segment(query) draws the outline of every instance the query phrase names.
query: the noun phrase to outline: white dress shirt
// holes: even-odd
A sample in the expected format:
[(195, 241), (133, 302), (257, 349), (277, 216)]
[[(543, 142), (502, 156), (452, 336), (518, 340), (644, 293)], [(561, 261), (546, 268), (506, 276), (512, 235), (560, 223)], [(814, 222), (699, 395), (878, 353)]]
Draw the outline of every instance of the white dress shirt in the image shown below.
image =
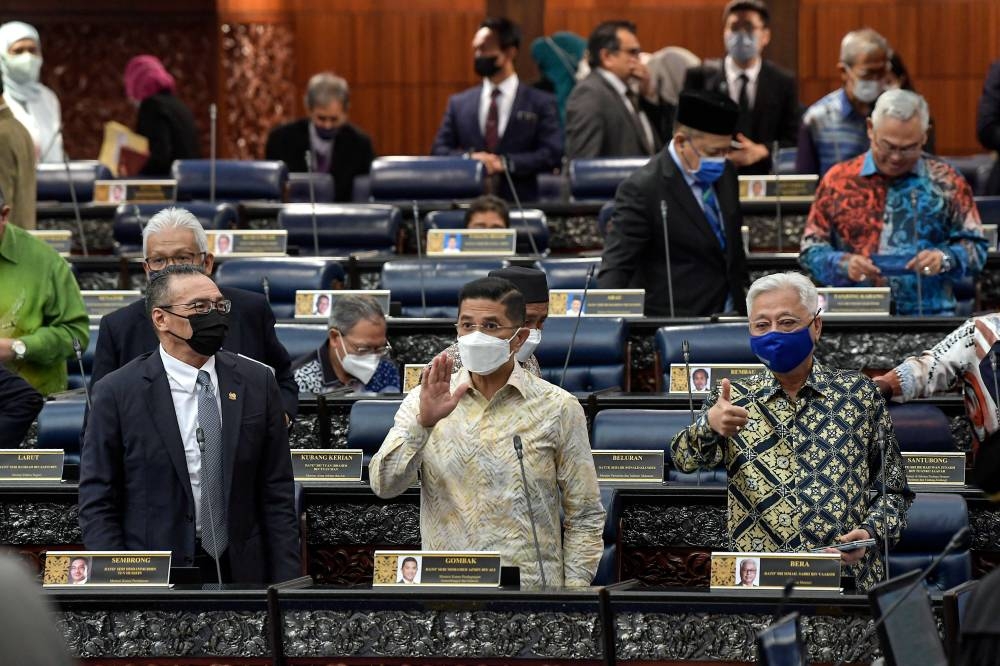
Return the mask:
[(485, 138), (487, 118), (491, 101), (491, 93), (495, 87), (501, 91), (497, 98), (498, 124), (498, 138), (502, 138), (508, 123), (519, 83), (519, 79), (516, 74), (512, 74), (498, 85), (494, 85), (488, 78), (484, 78), (481, 93), (478, 112), (479, 128)]
[(603, 68), (599, 67), (597, 71), (613, 88), (621, 97), (626, 107), (638, 116), (643, 131), (650, 150), (654, 149), (656, 144), (652, 127), (645, 113), (639, 108), (634, 107), (627, 95), (628, 89), (627, 85), (617, 76)]
[(754, 65), (745, 70), (739, 67), (731, 56), (726, 55), (724, 62), (725, 75), (727, 81), (729, 97), (738, 104), (739, 102), (740, 91), (743, 84), (739, 81), (739, 77), (744, 73), (748, 79), (747, 86), (747, 94), (750, 107), (753, 110), (755, 103), (758, 80), (762, 64), (762, 59), (758, 57)]
[(201, 454), (197, 439), (198, 419), (198, 391), (197, 378), (200, 369), (208, 373), (214, 390), (221, 420), (221, 401), (218, 388), (218, 378), (215, 367), (215, 356), (211, 356), (201, 368), (196, 368), (171, 356), (161, 345), (159, 351), (167, 376), (181, 437), (185, 452), (185, 456), (195, 507), (196, 531), (200, 537), (202, 524), (201, 513), (201, 489), (200, 484)]

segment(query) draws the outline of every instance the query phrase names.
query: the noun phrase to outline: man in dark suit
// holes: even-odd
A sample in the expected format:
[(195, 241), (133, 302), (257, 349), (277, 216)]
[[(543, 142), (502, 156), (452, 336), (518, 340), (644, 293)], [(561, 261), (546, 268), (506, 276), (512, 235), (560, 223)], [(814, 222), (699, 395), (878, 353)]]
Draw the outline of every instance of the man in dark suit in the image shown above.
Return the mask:
[(215, 581), (218, 562), (223, 582), (267, 584), (295, 578), (300, 574), (299, 540), (289, 447), (277, 382), (266, 365), (220, 350), (226, 331), (231, 304), (212, 281), (193, 265), (173, 265), (154, 275), (146, 294), (147, 313), (161, 343), (157, 349), (138, 357), (96, 383), (81, 461), (79, 490), (80, 522), (85, 546), (91, 550), (171, 550), (174, 565), (201, 567), (203, 582)]
[(481, 23), (472, 43), (475, 72), (484, 79), (482, 84), (451, 96), (431, 150), (432, 155), (455, 155), (464, 154), (483, 163), (488, 177), (488, 190), (509, 200), (514, 200), (503, 171), (508, 172), (521, 200), (532, 201), (538, 198), (537, 174), (551, 171), (560, 165), (563, 147), (562, 137), (555, 97), (551, 94), (520, 83), (514, 65), (520, 46), (521, 33), (519, 28), (506, 18), (488, 18)]
[(652, 156), (661, 147), (672, 122), (672, 106), (659, 98), (647, 68), (640, 60), (640, 48), (635, 25), (627, 21), (609, 21), (599, 25), (590, 36), (588, 43), (590, 74), (575, 86), (567, 101), (566, 120), (566, 155), (568, 159), (607, 157)]
[[(365, 132), (348, 122), (350, 92), (346, 80), (329, 72), (315, 74), (309, 81), (305, 101), (308, 117), (278, 126), (269, 133), (265, 150), (265, 159), (284, 161), (291, 172), (307, 172), (330, 173), (334, 179), (335, 202), (351, 202), (354, 180), (358, 176), (368, 174), (375, 154), (371, 139)], [(306, 164), (305, 152), (310, 150), (314, 161), (312, 169)]]
[(724, 41), (727, 53), (723, 60), (708, 60), (702, 65), (687, 71), (684, 89), (714, 90), (727, 95), (741, 107), (736, 139), (741, 145), (728, 157), (741, 174), (771, 174), (773, 144), (777, 140), (782, 148), (796, 145), (801, 114), (795, 79), (793, 75), (760, 56), (771, 40), (768, 6), (760, 0), (731, 0), (724, 10)]
[[(730, 311), (745, 313), (745, 288), (749, 280), (741, 234), (742, 219), (739, 206), (736, 169), (724, 158), (731, 151), (731, 136), (740, 114), (737, 105), (725, 95), (709, 91), (686, 91), (681, 94), (673, 139), (669, 146), (621, 183), (616, 195), (614, 216), (610, 222), (598, 280), (600, 288), (645, 288), (645, 313), (650, 316), (703, 316)], [(665, 246), (668, 238), (673, 294), (673, 313), (671, 309)]]
[[(222, 346), (228, 351), (243, 355), (273, 368), (281, 390), (284, 411), (290, 421), (298, 413), (298, 388), (291, 371), (291, 361), (287, 352), (278, 340), (274, 331), (275, 320), (267, 301), (261, 294), (227, 287), (222, 294), (233, 303), (229, 332)], [(214, 258), (208, 247), (207, 237), (199, 221), (188, 210), (171, 208), (159, 212), (150, 219), (143, 231), (144, 268), (147, 276), (172, 264), (193, 264), (211, 276)], [(139, 300), (101, 319), (91, 377), (91, 387), (103, 377), (137, 357), (156, 348), (157, 336), (146, 315), (144, 302)]]

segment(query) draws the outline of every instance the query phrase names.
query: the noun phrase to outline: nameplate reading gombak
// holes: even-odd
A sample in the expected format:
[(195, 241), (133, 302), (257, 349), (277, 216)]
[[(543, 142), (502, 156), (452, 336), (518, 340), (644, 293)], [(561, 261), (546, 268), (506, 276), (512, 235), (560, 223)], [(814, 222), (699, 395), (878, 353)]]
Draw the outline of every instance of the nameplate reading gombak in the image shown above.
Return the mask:
[(740, 381), (749, 378), (764, 369), (763, 364), (709, 364), (692, 362), (688, 365), (682, 364), (670, 364), (669, 393), (676, 393), (687, 394), (690, 381), (692, 393), (700, 395), (707, 394), (721, 379), (729, 379), (733, 381)]
[(160, 180), (148, 180), (144, 179), (128, 180), (97, 180), (94, 185), (93, 202), (107, 204), (136, 203), (170, 203), (176, 200), (177, 181), (168, 179)]
[(291, 455), (294, 480), (299, 481), (360, 481), (363, 467), (363, 451), (359, 449), (291, 449)]
[(95, 320), (112, 313), (130, 304), (140, 298), (141, 294), (140, 290), (86, 290), (81, 293), (89, 318)]
[(217, 258), (228, 257), (252, 257), (283, 256), (287, 255), (287, 243), (288, 237), (287, 230), (228, 230), (206, 230), (210, 250)]
[(510, 256), (516, 254), (516, 230), (510, 229), (429, 229), (427, 233), (427, 244), (426, 255), (433, 257), (456, 256)]
[(294, 319), (310, 319), (326, 321), (337, 299), (349, 295), (362, 296), (374, 299), (378, 302), (384, 314), (388, 315), (390, 303), (390, 292), (386, 290), (297, 290), (295, 296), (295, 302)]
[(0, 449), (0, 482), (49, 481), (58, 481), (62, 479), (64, 460), (65, 455), (63, 449)]
[(891, 294), (890, 287), (848, 287), (844, 288), (818, 288), (818, 303), (822, 316), (886, 316), (890, 315)]
[(597, 477), (599, 482), (639, 482), (662, 483), (664, 474), (664, 451), (634, 450), (592, 450)]
[(902, 453), (908, 481), (911, 485), (929, 484), (936, 485), (965, 486), (966, 454), (958, 452), (942, 452), (938, 453), (908, 452)]
[(373, 586), (423, 586), (446, 587), (500, 587), (501, 556), (498, 552), (404, 551), (376, 551), (374, 555), (374, 565)]
[(583, 288), (578, 290), (550, 290), (549, 305), (549, 316), (602, 316), (644, 316), (645, 289), (588, 289), (585, 296)]
[(795, 553), (713, 552), (711, 558), (711, 589), (782, 589), (791, 578), (797, 588), (837, 591), (841, 588), (841, 557), (839, 553)]
[(47, 244), (61, 256), (66, 257), (70, 257), (72, 246), (72, 232), (68, 230), (28, 230), (31, 235)]
[(43, 586), (57, 588), (90, 587), (169, 587), (171, 551), (48, 551), (45, 556)]
[(812, 202), (819, 178), (815, 175), (763, 175), (759, 176), (739, 176), (739, 197), (741, 201), (777, 202), (779, 199), (784, 202)]

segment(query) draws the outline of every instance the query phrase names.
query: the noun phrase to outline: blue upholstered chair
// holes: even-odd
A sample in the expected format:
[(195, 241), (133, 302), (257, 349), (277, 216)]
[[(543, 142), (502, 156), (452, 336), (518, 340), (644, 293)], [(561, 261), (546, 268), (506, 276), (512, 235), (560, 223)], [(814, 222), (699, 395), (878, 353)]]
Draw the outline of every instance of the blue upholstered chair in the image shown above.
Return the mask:
[[(228, 160), (217, 160), (215, 174), (215, 197), (217, 201), (246, 201), (250, 200), (283, 201), (289, 170), (283, 161)], [(211, 161), (206, 159), (176, 160), (171, 167), (172, 178), (177, 180), (177, 200), (211, 200)]]
[(287, 185), (287, 195), (286, 200), (291, 203), (310, 203), (312, 200), (310, 196), (310, 181), (312, 184), (312, 193), (317, 203), (333, 203), (335, 196), (334, 181), (332, 175), (328, 173), (289, 173)]
[(277, 258), (253, 258), (231, 259), (219, 264), (215, 274), (215, 280), (220, 287), (236, 287), (264, 294), (266, 278), (267, 292), (272, 311), (277, 319), (286, 319), (294, 317), (295, 295), (296, 290), (316, 290), (342, 288), (345, 281), (344, 268), (336, 261), (320, 258)]
[(377, 452), (393, 424), (395, 415), (403, 400), (359, 400), (352, 405), (349, 420), (347, 439), (347, 448), (363, 450), (366, 473), (368, 463), (373, 455)]
[(561, 174), (545, 173), (539, 173), (537, 177), (538, 189), (538, 202), (561, 202), (565, 200), (564, 191), (565, 179)]
[(961, 630), (972, 595), (980, 581), (973, 579), (947, 590), (942, 594), (942, 616), (944, 627), (944, 641), (946, 652), (949, 657), (950, 663), (959, 663), (959, 657), (961, 642)]
[(80, 461), (80, 444), (86, 406), (85, 400), (81, 399), (54, 400), (46, 402), (38, 417), (38, 433), (37, 448), (44, 449), (61, 449), (65, 451), (65, 463), (78, 465)]
[[(504, 264), (501, 259), (423, 261), (423, 278), (421, 278), (420, 261), (409, 259), (387, 261), (383, 266), (380, 288), (391, 290), (391, 301), (399, 301), (402, 306), (402, 317), (457, 317), (458, 295), (463, 285), (472, 280), (487, 276), (490, 271), (502, 268)], [(422, 307), (421, 284), (426, 292), (426, 314)]]
[(97, 340), (99, 327), (93, 325), (89, 327), (89, 335), (87, 347), (83, 350), (82, 359), (84, 375), (80, 374), (80, 364), (74, 354), (67, 359), (68, 385), (68, 389), (75, 389), (82, 388), (85, 383), (89, 385), (93, 362), (96, 351)]
[(679, 471), (672, 463), (670, 453), (670, 443), (674, 435), (692, 422), (689, 411), (638, 409), (606, 409), (598, 412), (593, 421), (591, 442), (594, 449), (634, 449), (664, 452), (666, 481), (674, 483), (693, 484), (700, 483), (706, 485), (726, 485), (727, 473), (722, 465), (715, 469), (688, 473)]
[(663, 327), (658, 330), (655, 337), (656, 357), (661, 371), (657, 378), (662, 386), (669, 386), (668, 376), (670, 365), (683, 363), (682, 343), (688, 339), (691, 365), (702, 363), (728, 363), (739, 364), (760, 362), (750, 349), (748, 328), (745, 322), (672, 326)]
[[(629, 364), (630, 350), (624, 318), (615, 317), (581, 317), (563, 389), (572, 392), (590, 392), (618, 387), (627, 391), (629, 384)], [(543, 378), (556, 385), (560, 384), (565, 359), (576, 322), (574, 317), (554, 317), (547, 320), (544, 327), (541, 343), (535, 353), (541, 367)]]
[(615, 212), (615, 202), (612, 200), (604, 203), (599, 211), (597, 219), (598, 228), (603, 239), (607, 237), (608, 227)]
[(650, 159), (642, 156), (633, 158), (600, 158), (571, 160), (569, 167), (569, 178), (571, 199), (575, 201), (606, 201), (614, 198), (619, 184), (634, 171), (647, 163)]
[[(527, 255), (534, 254), (536, 247), (539, 254), (545, 254), (548, 249), (549, 233), (544, 212), (537, 209), (525, 209), (523, 217), (520, 211), (511, 209), (510, 214), (510, 226), (517, 231), (517, 243), (516, 252), (520, 255)], [(425, 219), (425, 230), (434, 228), (449, 229), (465, 229), (465, 208), (429, 212)], [(531, 241), (533, 237), (535, 244), (533, 248)]]
[[(889, 577), (895, 577), (907, 572), (925, 568), (944, 548), (958, 530), (969, 525), (968, 511), (965, 499), (959, 495), (944, 493), (918, 493), (907, 513), (907, 523), (900, 540), (890, 552)], [(947, 555), (926, 580), (926, 586), (932, 590), (944, 591), (971, 579), (971, 555), (968, 546), (963, 550)]]
[(939, 407), (929, 404), (913, 403), (905, 404), (889, 403), (888, 407), (894, 430), (901, 452), (956, 452), (948, 418)]
[(978, 154), (958, 156), (939, 156), (950, 164), (966, 178), (975, 195), (982, 194), (985, 189), (993, 163), (995, 157), (990, 153), (978, 153)]
[(778, 149), (777, 172), (781, 175), (791, 175), (796, 173), (795, 166), (797, 155), (797, 147), (787, 147)]
[[(975, 203), (983, 224), (995, 224), (1000, 225), (1000, 196), (984, 196), (975, 198)], [(993, 250), (998, 249), (994, 247), (989, 249)]]
[(544, 259), (539, 262), (542, 269), (545, 273), (549, 289), (584, 289), (588, 272), (591, 266), (594, 266), (594, 273), (590, 285), (591, 289), (597, 288), (596, 280), (597, 272), (601, 262), (600, 256), (595, 258)]
[[(385, 253), (395, 253), (401, 217), (400, 210), (394, 206), (375, 204), (322, 204), (315, 207), (316, 228), (321, 256), (340, 256), (362, 251), (374, 251)], [(313, 229), (313, 207), (308, 204), (290, 204), (282, 208), (278, 215), (278, 224), (288, 231), (288, 244), (299, 248), (300, 255), (309, 256), (315, 255)]]
[(277, 323), (274, 328), (278, 340), (285, 348), (293, 362), (304, 355), (315, 352), (328, 336), (328, 328), (326, 324), (282, 323)]
[(600, 491), (602, 504), (606, 512), (605, 526), (602, 535), (604, 547), (602, 556), (592, 584), (600, 586), (610, 585), (619, 581), (619, 566), (617, 544), (622, 511), (620, 495), (615, 488), (607, 487), (602, 487)]
[(43, 163), (36, 166), (36, 189), (37, 201), (72, 202), (73, 194), (70, 189), (70, 181), (74, 186), (76, 200), (81, 204), (88, 203), (93, 200), (95, 180), (111, 180), (113, 176), (108, 168), (96, 161), (82, 160), (69, 162), (70, 177), (67, 177), (66, 166), (62, 163)]
[(178, 204), (122, 204), (115, 210), (113, 233), (119, 253), (139, 253), (142, 248), (142, 229), (152, 216), (165, 208), (174, 207), (186, 209), (197, 217), (206, 230), (235, 228), (239, 221), (239, 214), (236, 206), (231, 203), (211, 203), (206, 201), (196, 202), (191, 201)]
[(372, 201), (398, 201), (472, 199), (483, 193), (485, 170), (480, 161), (458, 157), (420, 157), (395, 156), (376, 159), (372, 165), (370, 176), (370, 196)]

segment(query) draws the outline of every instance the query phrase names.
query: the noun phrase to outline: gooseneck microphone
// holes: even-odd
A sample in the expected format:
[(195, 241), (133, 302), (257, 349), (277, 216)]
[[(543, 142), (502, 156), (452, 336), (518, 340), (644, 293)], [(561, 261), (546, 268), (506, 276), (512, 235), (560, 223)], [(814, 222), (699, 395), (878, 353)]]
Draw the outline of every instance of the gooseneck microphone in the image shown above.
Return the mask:
[[(917, 191), (915, 189), (910, 191), (910, 200), (913, 218), (912, 241), (915, 253), (919, 253), (919, 237), (918, 233), (919, 217), (919, 204)], [(922, 273), (921, 269), (916, 270), (917, 284), (918, 315), (923, 317)]]
[(1000, 424), (1000, 381), (997, 376), (998, 366), (998, 361), (996, 353), (995, 344), (989, 354), (990, 360), (990, 364), (993, 376), (993, 381), (994, 393), (992, 397), (994, 402), (994, 409), (998, 424)]
[(567, 351), (559, 384), (560, 389), (564, 386), (567, 372), (582, 316), (585, 309), (587, 295), (589, 290), (589, 286), (592, 279), (596, 264), (591, 264), (588, 270), (583, 292), (581, 296), (580, 308), (576, 315), (576, 320)]
[(782, 595), (778, 605), (772, 618), (772, 623), (776, 623), (781, 619), (785, 605), (787, 604), (795, 587), (795, 581), (793, 578), (789, 578), (786, 582), (782, 591)]
[(513, 443), (519, 463), (522, 480), (522, 486), (524, 491), (536, 554), (542, 586), (543, 588), (547, 587), (546, 579), (541, 554), (530, 494), (528, 490), (525, 469), (523, 459), (523, 446), (522, 441), (519, 435), (514, 435), (513, 439)]
[(777, 250), (779, 254), (783, 252), (783, 235), (784, 230), (783, 225), (781, 198), (780, 176), (778, 172), (778, 163), (779, 141), (775, 140), (772, 145), (772, 174), (775, 179), (775, 195), (776, 211), (777, 233)]
[[(503, 166), (503, 171), (505, 176), (516, 206), (521, 217), (522, 223), (526, 223), (525, 213), (512, 178), (510, 174), (509, 163), (505, 155), (499, 155)], [(534, 238), (534, 234), (527, 230), (527, 226), (525, 226), (526, 231), (534, 256), (539, 257), (541, 256)]]
[(214, 205), (216, 196), (216, 160), (217, 138), (217, 107), (215, 103), (211, 103), (209, 107), (210, 123), (210, 171), (209, 176), (210, 202)]
[(888, 500), (887, 481), (886, 458), (886, 435), (884, 427), (880, 424), (878, 430), (879, 447), (880, 457), (880, 472), (882, 476), (881, 490), (882, 508), (882, 527), (883, 531), (882, 538), (883, 542), (884, 572), (883, 580), (889, 580), (889, 549)]
[(316, 210), (316, 204), (313, 177), (314, 170), (313, 157), (311, 150), (305, 150), (305, 159), (307, 167), (311, 210), (311, 215), (312, 231), (314, 247), (314, 256), (319, 256), (319, 249), (318, 228)]
[(667, 204), (665, 200), (660, 200), (660, 206), (661, 220), (664, 238), (664, 245), (666, 261), (667, 283), (670, 319), (675, 318), (674, 294), (672, 280), (672, 275), (670, 245), (668, 226), (668, 221)]
[[(686, 381), (689, 405), (689, 409), (690, 425), (694, 425), (695, 420), (693, 399), (692, 382), (690, 367), (690, 349), (688, 340), (682, 340), (682, 351), (687, 379)], [(697, 486), (700, 486), (701, 478), (701, 470), (696, 471), (697, 476), (696, 481)]]
[(83, 351), (81, 343), (79, 339), (75, 337), (72, 340), (73, 347), (79, 368), (84, 390), (85, 399), (88, 411), (91, 410), (92, 407), (88, 384), (83, 362)]
[(261, 279), (261, 285), (263, 293), (267, 302), (269, 306), (271, 305), (270, 296), (270, 288), (268, 276), (264, 275)]
[[(66, 174), (75, 220), (79, 235), (82, 252), (85, 257), (89, 256), (88, 246), (84, 231), (80, 206), (70, 165), (68, 154), (64, 150), (63, 155), (63, 163)], [(63, 131), (61, 126), (58, 133)]]
[[(211, 494), (210, 492), (206, 494), (207, 498), (207, 508), (209, 513), (208, 520), (212, 536), (213, 544), (219, 544), (215, 528), (214, 510), (212, 505)], [(196, 430), (196, 438), (201, 456), (204, 457), (205, 449), (205, 438), (203, 430), (199, 425)], [(211, 555), (215, 564), (217, 576), (218, 584), (221, 590), (222, 583), (221, 566), (218, 557)], [(201, 492), (205, 492), (204, 487)]]
[(417, 254), (419, 287), (420, 291), (422, 314), (425, 318), (427, 315), (426, 292), (424, 274), (424, 260), (422, 248), (423, 236), (423, 231), (420, 218), (418, 202), (415, 198), (412, 205), (414, 218), (415, 232), (415, 238)]

